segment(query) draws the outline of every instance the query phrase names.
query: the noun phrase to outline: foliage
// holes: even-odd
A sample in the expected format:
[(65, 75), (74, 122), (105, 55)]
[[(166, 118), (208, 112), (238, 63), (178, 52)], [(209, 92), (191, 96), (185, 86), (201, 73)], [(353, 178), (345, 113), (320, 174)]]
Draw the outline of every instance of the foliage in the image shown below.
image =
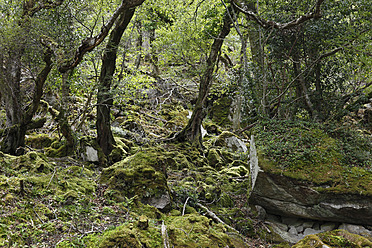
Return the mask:
[(369, 169), (372, 161), (371, 152), (371, 140), (368, 136), (364, 136), (357, 132), (344, 127), (331, 128), (331, 125), (327, 126), (310, 122), (300, 121), (272, 120), (263, 120), (254, 130), (257, 142), (263, 153), (277, 163), (283, 168), (294, 167), (302, 168), (308, 166), (316, 167), (320, 165), (327, 164), (331, 165), (335, 163), (340, 163), (344, 166), (351, 167), (356, 166)]

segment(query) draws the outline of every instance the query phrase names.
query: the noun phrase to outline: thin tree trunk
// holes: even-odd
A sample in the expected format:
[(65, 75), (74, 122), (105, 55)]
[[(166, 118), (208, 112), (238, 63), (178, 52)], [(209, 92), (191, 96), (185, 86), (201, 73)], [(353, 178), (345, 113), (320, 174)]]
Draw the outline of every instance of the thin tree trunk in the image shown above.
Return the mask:
[[(269, 106), (266, 95), (267, 88), (268, 86), (266, 72), (264, 69), (264, 52), (262, 47), (260, 26), (256, 22), (252, 21), (247, 15), (248, 26), (247, 30), (252, 58), (254, 66), (254, 78), (256, 82), (254, 89), (256, 97), (256, 101), (260, 104), (260, 111), (259, 111), (262, 115), (267, 116), (269, 112)], [(257, 14), (257, 7), (254, 1), (250, 1), (247, 5), (250, 11)]]
[(104, 54), (102, 61), (102, 66), (99, 81), (99, 85), (97, 99), (97, 118), (96, 122), (97, 134), (97, 141), (105, 155), (109, 155), (111, 152), (115, 143), (111, 130), (110, 123), (110, 110), (113, 103), (113, 98), (111, 90), (111, 85), (116, 66), (117, 51), (121, 38), (133, 15), (136, 9), (132, 8), (131, 9), (127, 9), (122, 12), (115, 26), (110, 35)]
[[(226, 12), (224, 16), (223, 25), (218, 36), (214, 40), (213, 44), (212, 44), (209, 56), (206, 63), (207, 67), (201, 79), (199, 87), (199, 92), (197, 100), (191, 117), (187, 125), (176, 137), (177, 140), (182, 141), (189, 141), (196, 144), (198, 146), (202, 146), (201, 125), (203, 119), (205, 115), (204, 110), (206, 99), (210, 88), (212, 84), (213, 74), (217, 59), (221, 49), (223, 42), (225, 38), (229, 33), (231, 28), (232, 21), (227, 12)], [(231, 12), (231, 9), (226, 10)]]
[(248, 37), (246, 34), (242, 34), (240, 38), (241, 39), (241, 43), (240, 60), (241, 68), (239, 72), (238, 87), (238, 92), (240, 92), (236, 96), (234, 100), (234, 104), (233, 123), (233, 129), (237, 131), (240, 127), (241, 117), (241, 112), (242, 106), (243, 96), (241, 93), (243, 89), (243, 83), (246, 76), (248, 64), (248, 60), (246, 52), (247, 48), (247, 43)]

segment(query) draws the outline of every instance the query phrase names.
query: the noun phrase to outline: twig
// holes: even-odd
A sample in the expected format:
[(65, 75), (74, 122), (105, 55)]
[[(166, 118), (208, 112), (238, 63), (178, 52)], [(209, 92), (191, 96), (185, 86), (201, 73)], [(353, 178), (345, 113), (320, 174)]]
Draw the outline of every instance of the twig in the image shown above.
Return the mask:
[(54, 171), (52, 176), (46, 188), (46, 191), (48, 189), (54, 177), (56, 172), (56, 168), (54, 168)]
[(169, 244), (168, 236), (166, 226), (164, 223), (164, 221), (162, 221), (161, 231), (163, 240), (164, 248), (171, 248)]
[(237, 232), (238, 234), (239, 232), (239, 231), (222, 221), (220, 218), (206, 207), (199, 203), (196, 203), (196, 205), (206, 211), (207, 215), (211, 218), (218, 223), (220, 223)]
[(190, 198), (191, 197), (188, 197), (185, 202), (183, 207), (182, 216), (184, 216), (185, 211), (187, 203)]
[(40, 221), (40, 222), (44, 224), (45, 223), (38, 214), (35, 210), (34, 206), (33, 209), (33, 210), (35, 214)]
[(148, 117), (151, 118), (156, 119), (154, 120), (158, 120), (164, 122), (168, 122), (168, 121), (162, 118), (156, 117), (146, 113), (145, 112), (140, 110), (139, 112), (142, 114), (143, 114)]
[(251, 177), (248, 175), (244, 176), (236, 177), (232, 177), (228, 178), (228, 180), (235, 179), (245, 179)]

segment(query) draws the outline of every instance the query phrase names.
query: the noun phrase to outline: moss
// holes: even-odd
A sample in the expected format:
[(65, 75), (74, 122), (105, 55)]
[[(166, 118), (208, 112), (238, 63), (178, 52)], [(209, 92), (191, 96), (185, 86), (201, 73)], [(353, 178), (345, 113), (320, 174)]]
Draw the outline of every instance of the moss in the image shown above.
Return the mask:
[(218, 125), (221, 126), (225, 127), (231, 125), (232, 123), (230, 119), (230, 108), (232, 101), (232, 99), (228, 97), (223, 97), (214, 102), (214, 103), (212, 107), (212, 121)]
[(57, 139), (54, 137), (52, 137), (48, 134), (30, 134), (32, 135), (27, 135), (25, 140), (25, 144), (33, 148), (38, 149), (42, 149), (51, 146), (51, 144)]
[(116, 144), (113, 149), (109, 156), (109, 160), (113, 162), (114, 163), (119, 161), (124, 158), (123, 157), (127, 156), (129, 150), (130, 150), (128, 146), (124, 143), (122, 139), (118, 137), (114, 137), (115, 141)]
[(217, 150), (212, 148), (208, 152), (207, 158), (209, 162), (209, 165), (214, 168), (221, 168), (223, 161), (219, 154)]
[[(249, 171), (245, 166), (241, 165), (237, 166), (235, 166), (228, 168), (226, 168), (220, 171), (221, 174), (228, 175), (230, 177), (239, 177), (249, 175)], [(238, 163), (233, 163), (236, 164), (240, 164)]]
[(295, 248), (308, 248), (312, 247), (317, 248), (321, 248), (325, 245), (335, 248), (341, 248), (346, 247), (355, 248), (370, 247), (372, 246), (372, 242), (365, 238), (356, 234), (352, 234), (344, 230), (335, 230), (326, 232), (315, 235), (309, 235), (292, 247)]
[(338, 164), (330, 165), (309, 166), (301, 169), (295, 168), (289, 168), (283, 169), (276, 163), (267, 159), (263, 156), (259, 154), (259, 166), (267, 172), (284, 176), (298, 180), (305, 181), (313, 184), (313, 189), (314, 189), (320, 192), (329, 192), (342, 194), (347, 193), (364, 195), (368, 196), (372, 196), (372, 171), (366, 170), (362, 168), (355, 167), (351, 168), (344, 167)]
[[(59, 142), (53, 142), (51, 146), (53, 146), (46, 149), (45, 149), (47, 157), (55, 157), (55, 158), (68, 156), (68, 155), (72, 154), (72, 148), (63, 143)], [(56, 148), (53, 147), (58, 147)]]
[(160, 230), (156, 223), (148, 219), (147, 216), (142, 215), (138, 217), (136, 221), (126, 223), (112, 230), (106, 232), (101, 236), (97, 235), (86, 240), (86, 247), (99, 247), (103, 248), (114, 247), (126, 247), (130, 248), (139, 247), (137, 248), (146, 247), (152, 248), (158, 247), (162, 247), (162, 239)]
[(315, 190), (342, 194), (346, 193), (357, 194), (372, 196), (372, 171), (367, 168), (360, 166), (344, 164), (343, 161), (345, 156), (340, 148), (340, 140), (331, 137), (317, 126), (313, 126), (305, 123), (295, 123), (280, 122), (275, 125), (272, 123), (267, 124), (270, 132), (265, 134), (264, 130), (259, 129), (261, 133), (257, 133), (257, 138), (259, 153), (259, 166), (269, 173), (278, 174), (294, 179), (308, 182), (313, 185)]
[(17, 170), (18, 173), (30, 172), (33, 173), (48, 173), (52, 171), (53, 171), (53, 166), (50, 165), (47, 160), (45, 156), (41, 153), (34, 152), (30, 152), (26, 154), (19, 157), (13, 157), (15, 158), (8, 157), (10, 163), (11, 160), (11, 165), (14, 170)]
[(154, 148), (150, 148), (139, 152), (115, 164), (108, 168), (104, 169), (101, 175), (101, 182), (108, 184), (108, 189), (115, 193), (112, 194), (116, 200), (123, 201), (125, 197), (129, 198), (138, 195), (142, 201), (146, 201), (146, 199), (157, 198), (163, 195), (169, 195), (169, 191), (166, 179), (166, 156), (164, 155), (164, 151)]

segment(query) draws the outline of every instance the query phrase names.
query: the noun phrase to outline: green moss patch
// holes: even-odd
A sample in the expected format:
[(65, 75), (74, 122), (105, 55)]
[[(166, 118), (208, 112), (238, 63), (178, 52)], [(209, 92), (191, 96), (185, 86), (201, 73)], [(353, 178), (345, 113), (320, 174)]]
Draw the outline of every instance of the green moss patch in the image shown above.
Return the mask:
[(370, 247), (372, 246), (372, 242), (365, 238), (356, 234), (352, 234), (344, 230), (335, 230), (326, 232), (315, 235), (310, 235), (306, 236), (303, 240), (300, 241), (295, 245), (291, 247), (296, 248), (311, 248), (309, 247), (320, 248), (327, 246), (334, 248), (342, 248), (346, 247), (355, 248)]
[(144, 202), (151, 199), (158, 199), (165, 196), (169, 197), (169, 191), (166, 179), (167, 160), (163, 150), (150, 148), (145, 150), (137, 152), (137, 153), (117, 163), (110, 167), (103, 170), (101, 177), (101, 182), (109, 184), (107, 194), (111, 194), (116, 200), (121, 201), (125, 200), (125, 198), (130, 198), (137, 195)]
[[(260, 167), (268, 172), (282, 175), (299, 180), (306, 181), (314, 185), (320, 191), (326, 191), (338, 193), (350, 193), (368, 195), (372, 195), (372, 171), (362, 162), (358, 165), (345, 164), (347, 155), (342, 148), (347, 146), (345, 142), (336, 138), (332, 138), (330, 134), (320, 128), (321, 126), (313, 124), (298, 122), (294, 123), (290, 122), (269, 121), (271, 122), (264, 122), (255, 130), (258, 147), (260, 151), (259, 160)], [(369, 160), (368, 156), (364, 158)]]
[(227, 126), (231, 125), (230, 114), (230, 107), (232, 103), (232, 99), (229, 97), (222, 97), (213, 103), (212, 110), (212, 118), (213, 122), (220, 126), (226, 127)]
[(30, 134), (29, 136), (28, 134), (25, 140), (26, 145), (36, 149), (43, 149), (43, 148), (51, 146), (51, 145), (55, 140), (56, 142), (56, 137), (52, 137), (48, 134)]

